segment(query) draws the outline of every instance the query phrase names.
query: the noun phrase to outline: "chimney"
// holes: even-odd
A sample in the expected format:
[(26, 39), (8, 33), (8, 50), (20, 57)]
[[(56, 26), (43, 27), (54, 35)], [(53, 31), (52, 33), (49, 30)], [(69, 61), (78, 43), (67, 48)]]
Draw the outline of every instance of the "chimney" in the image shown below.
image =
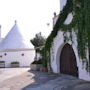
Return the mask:
[(17, 20), (15, 20), (15, 24), (17, 24)]
[(56, 17), (57, 16), (55, 11), (54, 13), (54, 17)]
[(58, 14), (57, 16), (56, 12), (54, 12), (53, 24), (53, 28), (56, 23), (58, 18)]

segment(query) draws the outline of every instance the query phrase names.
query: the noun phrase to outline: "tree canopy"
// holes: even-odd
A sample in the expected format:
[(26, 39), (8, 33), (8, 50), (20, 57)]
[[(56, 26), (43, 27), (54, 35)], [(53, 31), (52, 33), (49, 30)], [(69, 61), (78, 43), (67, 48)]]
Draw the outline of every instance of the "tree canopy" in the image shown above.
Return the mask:
[(33, 44), (35, 48), (41, 47), (41, 46), (45, 45), (46, 38), (45, 37), (41, 35), (41, 31), (40, 33), (37, 33), (34, 38), (30, 40), (32, 44)]

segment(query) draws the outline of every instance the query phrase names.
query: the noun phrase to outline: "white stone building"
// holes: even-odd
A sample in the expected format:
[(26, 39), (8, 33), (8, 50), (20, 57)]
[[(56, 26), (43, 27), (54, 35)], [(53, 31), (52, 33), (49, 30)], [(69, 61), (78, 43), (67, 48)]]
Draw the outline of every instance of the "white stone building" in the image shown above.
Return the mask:
[[(72, 33), (73, 33), (72, 37), (73, 41), (73, 44), (70, 39), (69, 41), (65, 43), (64, 40), (64, 36), (63, 38), (64, 32), (60, 30), (56, 36), (53, 40), (51, 50), (51, 62), (50, 60), (52, 71), (55, 73), (62, 73), (72, 75), (78, 77), (78, 78), (90, 81), (90, 74), (85, 70), (87, 69), (83, 68), (82, 62), (79, 57), (78, 52), (78, 51), (77, 44), (78, 46), (76, 35), (73, 31)], [(73, 17), (72, 13), (69, 13), (66, 20), (65, 20), (64, 24), (68, 24), (66, 25), (70, 24), (71, 20), (72, 22)], [(60, 0), (60, 10), (62, 10), (65, 5), (66, 5), (67, 1), (68, 0)], [(54, 20), (54, 26), (57, 21), (58, 19), (57, 17), (59, 16), (55, 16), (53, 20)], [(69, 32), (66, 33), (68, 37), (70, 34)]]
[(33, 45), (31, 43), (27, 44), (25, 39), (21, 33), (18, 27), (17, 23), (15, 23), (15, 24), (6, 36), (0, 43), (0, 61), (5, 61), (5, 67), (11, 67), (11, 62), (18, 61), (20, 63), (20, 67), (26, 67), (30, 66), (31, 62), (33, 62), (35, 55), (35, 51)]

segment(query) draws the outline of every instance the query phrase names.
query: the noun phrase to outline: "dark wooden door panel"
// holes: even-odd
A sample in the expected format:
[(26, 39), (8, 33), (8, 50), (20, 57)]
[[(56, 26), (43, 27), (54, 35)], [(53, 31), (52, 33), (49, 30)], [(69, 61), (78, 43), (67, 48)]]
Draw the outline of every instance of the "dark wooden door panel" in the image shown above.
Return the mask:
[(78, 71), (77, 67), (76, 58), (73, 50), (71, 45), (67, 44), (65, 44), (65, 46), (63, 48), (61, 52), (60, 59), (60, 72), (66, 74), (72, 75), (78, 77)]

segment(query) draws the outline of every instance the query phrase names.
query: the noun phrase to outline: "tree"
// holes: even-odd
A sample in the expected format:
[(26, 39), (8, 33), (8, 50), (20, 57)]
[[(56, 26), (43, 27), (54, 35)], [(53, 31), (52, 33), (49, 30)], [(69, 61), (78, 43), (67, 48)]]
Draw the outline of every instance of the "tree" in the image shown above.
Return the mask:
[[(36, 61), (40, 60), (42, 56), (41, 53), (43, 47), (44, 47), (46, 40), (46, 38), (45, 37), (41, 35), (41, 31), (40, 33), (36, 34), (34, 38), (30, 40), (31, 42), (34, 46), (36, 52), (35, 59)], [(38, 56), (39, 53), (39, 58)]]
[(44, 36), (41, 35), (41, 31), (40, 33), (36, 34), (34, 38), (30, 40), (32, 44), (33, 44), (35, 49), (45, 45), (46, 40)]

